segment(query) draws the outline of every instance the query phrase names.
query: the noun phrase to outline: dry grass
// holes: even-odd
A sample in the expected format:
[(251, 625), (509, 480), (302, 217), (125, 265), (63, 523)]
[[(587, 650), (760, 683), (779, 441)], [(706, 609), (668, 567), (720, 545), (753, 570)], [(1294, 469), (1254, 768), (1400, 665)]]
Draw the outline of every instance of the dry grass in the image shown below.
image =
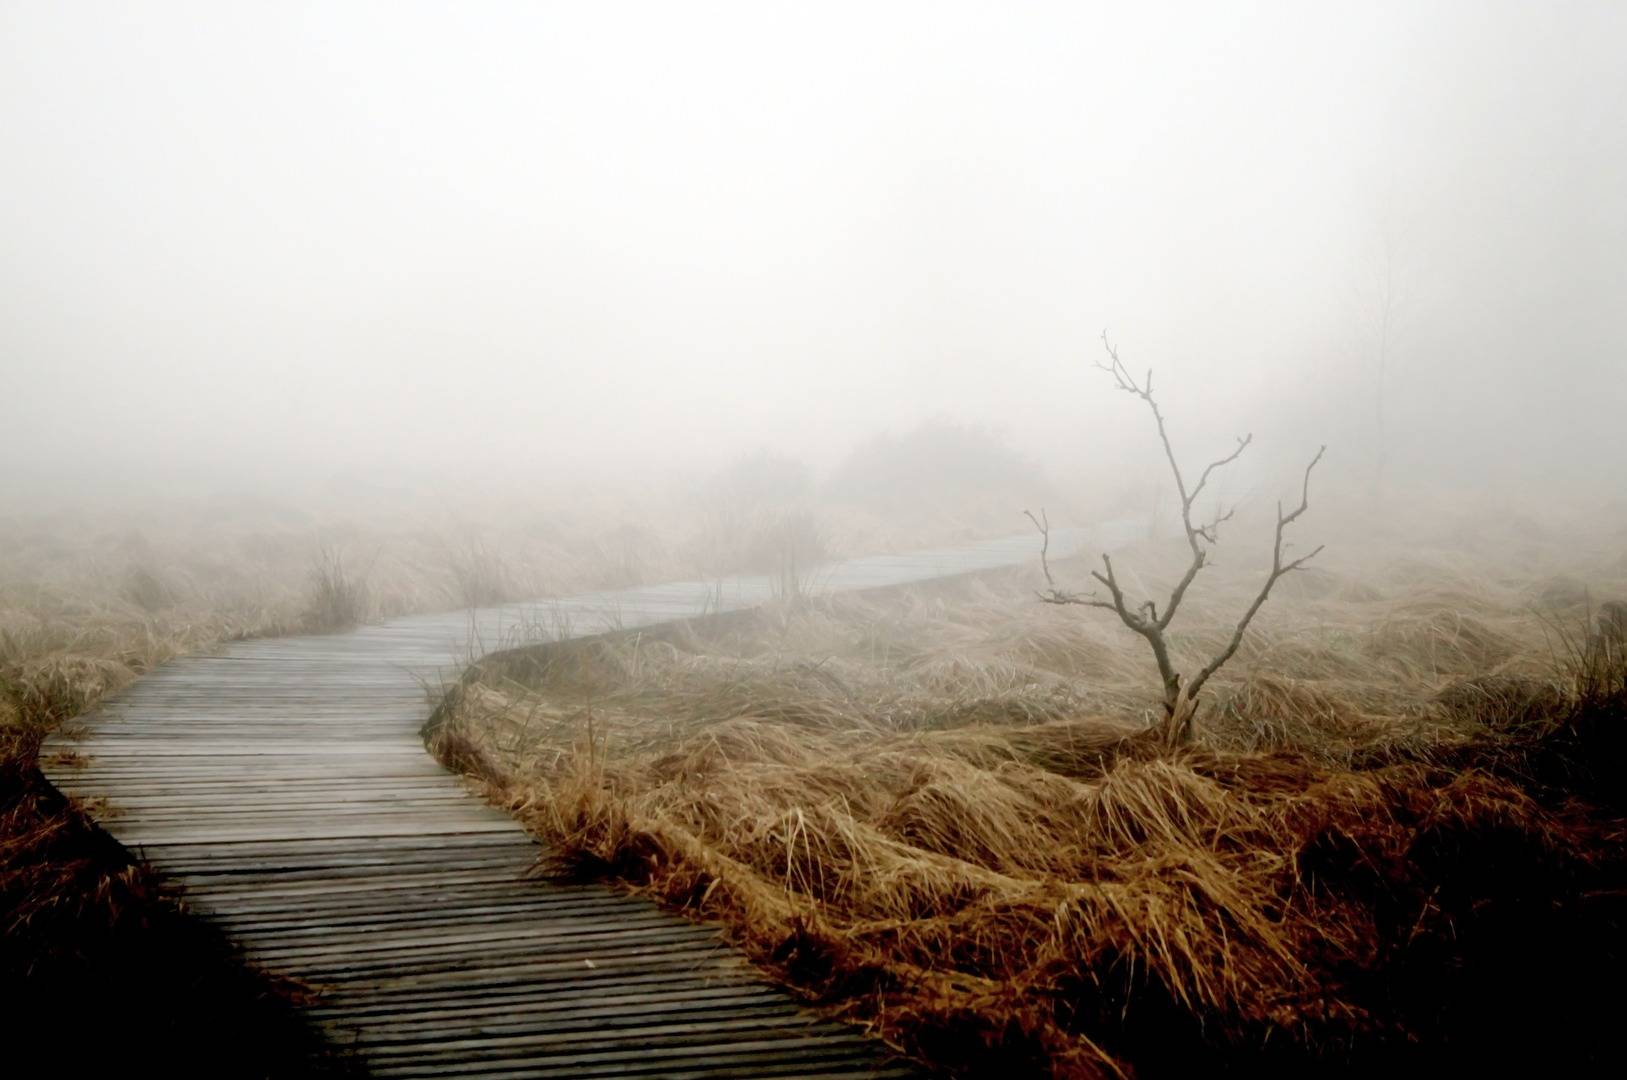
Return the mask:
[[(493, 657), (450, 700), (430, 738), (445, 760), (476, 774), (575, 870), (608, 874), (694, 915), (719, 920), (760, 963), (921, 1059), (965, 1075), (1159, 1075), (1203, 1054), (1209, 1063), (1275, 1070), (1529, 1060), (1599, 1069), (1621, 992), (1591, 988), (1621, 960), (1627, 879), (1618, 774), (1626, 762), (1621, 654), (1566, 650), (1551, 629), (1585, 619), (1586, 598), (1520, 566), (1434, 553), (1415, 543), (1405, 555), (1320, 567), (1275, 598), (1244, 650), (1216, 682), (1194, 748), (1170, 753), (1138, 735), (1158, 705), (1140, 643), (1112, 622), (1023, 601), (1033, 583), (1014, 573), (912, 593), (788, 608), (688, 630), (626, 635)], [(1251, 581), (1245, 565), (1216, 575), (1192, 599), (1183, 650), (1211, 651)], [(1599, 595), (1627, 596), (1627, 571), (1612, 540), (1570, 553), (1573, 572)], [(1136, 558), (1151, 580), (1170, 564), (1149, 550)]]

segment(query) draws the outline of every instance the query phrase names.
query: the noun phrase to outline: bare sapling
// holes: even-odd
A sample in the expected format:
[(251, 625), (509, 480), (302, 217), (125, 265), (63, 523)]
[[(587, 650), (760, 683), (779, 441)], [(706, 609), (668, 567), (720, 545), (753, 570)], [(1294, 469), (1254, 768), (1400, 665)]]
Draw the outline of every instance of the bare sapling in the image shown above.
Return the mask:
[(1117, 388), (1144, 401), (1153, 416), (1179, 498), (1181, 519), (1191, 559), (1161, 608), (1152, 598), (1134, 602), (1127, 597), (1108, 553), (1101, 554), (1102, 567), (1090, 575), (1108, 594), (1077, 593), (1058, 588), (1048, 561), (1050, 526), (1045, 512), (1023, 511), (1042, 535), (1041, 560), (1047, 587), (1039, 596), (1045, 603), (1094, 607), (1113, 611), (1124, 625), (1147, 641), (1159, 671), (1165, 715), (1161, 734), (1170, 745), (1190, 743), (1200, 694), (1207, 681), (1237, 653), (1248, 627), (1280, 579), (1301, 568), (1323, 550), (1322, 545), (1298, 558), (1286, 558), (1285, 531), (1307, 511), (1310, 475), (1326, 451), (1321, 446), (1304, 470), (1300, 503), (1289, 511), (1278, 501), (1271, 569), (1254, 599), (1238, 621), (1225, 647), (1189, 679), (1184, 679), (1172, 660), (1168, 632), (1192, 583), (1208, 561), (1222, 525), (1232, 519), (1236, 508), (1217, 509), (1207, 520), (1194, 520), (1194, 510), (1215, 472), (1236, 461), (1252, 443), (1252, 435), (1241, 436), (1232, 452), (1207, 464), (1190, 488), (1174, 451), (1160, 407), (1154, 397), (1152, 370), (1139, 381), (1130, 373), (1104, 331), (1102, 339), (1108, 359), (1095, 365), (1112, 376)]

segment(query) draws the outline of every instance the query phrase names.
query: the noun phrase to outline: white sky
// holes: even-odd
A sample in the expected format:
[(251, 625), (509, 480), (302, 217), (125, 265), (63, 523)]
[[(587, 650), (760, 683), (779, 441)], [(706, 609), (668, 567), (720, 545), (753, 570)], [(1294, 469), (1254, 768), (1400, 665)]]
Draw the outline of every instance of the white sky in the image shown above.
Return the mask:
[(1368, 435), (1377, 282), (1388, 265), (1393, 288), (1390, 362), (1399, 390), (1387, 427), (1400, 463), (1525, 484), (1552, 474), (1578, 446), (1627, 480), (1617, 429), (1627, 397), (1627, 3), (1099, 4), (105, 4), (3, 0), (0, 25), (0, 497), (79, 476), (110, 482), (588, 468), (708, 463), (761, 443), (826, 463), (862, 436), (941, 415), (996, 427), (1049, 460), (1123, 455), (1117, 430), (1145, 419), (1088, 367), (1106, 325), (1134, 367), (1156, 366), (1168, 410), (1197, 453), (1235, 430), (1253, 430), (1292, 457), (1325, 440), (1351, 459)]

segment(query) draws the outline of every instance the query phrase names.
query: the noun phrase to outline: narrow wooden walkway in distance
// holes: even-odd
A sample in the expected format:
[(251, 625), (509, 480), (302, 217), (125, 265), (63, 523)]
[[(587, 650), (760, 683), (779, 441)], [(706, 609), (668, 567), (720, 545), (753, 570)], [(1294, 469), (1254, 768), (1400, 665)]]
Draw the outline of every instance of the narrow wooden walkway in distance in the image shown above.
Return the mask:
[[(402, 619), (344, 634), (244, 641), (170, 663), (112, 699), (48, 743), (41, 757), (47, 777), (64, 793), (87, 800), (102, 827), (147, 862), (267, 969), (324, 989), (313, 1015), (337, 1044), (352, 1048), (375, 1076), (547, 1076), (746, 1077), (901, 1076), (910, 1073), (856, 1033), (806, 1012), (722, 945), (713, 930), (595, 885), (559, 885), (526, 878), (539, 849), (508, 815), (485, 804), (426, 754), (418, 733), (431, 708), (425, 685), (458, 675), (462, 662), (516, 638), (572, 636), (760, 605), (771, 598), (768, 578), (740, 578), (578, 596), (556, 601)], [(822, 592), (896, 585), (1034, 560), (1036, 539), (1026, 536), (950, 550), (855, 560), (825, 568), (814, 579)], [(1053, 548), (1113, 545), (1127, 530), (1116, 525), (1052, 535)]]

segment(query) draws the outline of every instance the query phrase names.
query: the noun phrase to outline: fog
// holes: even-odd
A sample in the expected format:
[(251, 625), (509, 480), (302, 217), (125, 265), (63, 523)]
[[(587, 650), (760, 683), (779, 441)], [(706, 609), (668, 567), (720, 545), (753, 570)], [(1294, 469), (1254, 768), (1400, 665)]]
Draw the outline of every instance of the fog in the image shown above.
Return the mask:
[(661, 484), (764, 447), (830, 472), (856, 444), (940, 420), (991, 430), (1066, 486), (1162, 477), (1145, 413), (1095, 368), (1105, 327), (1135, 371), (1151, 368), (1184, 456), (1201, 459), (1253, 431), (1256, 477), (1298, 465), (1325, 442), (1334, 490), (1431, 482), (1467, 492), (1578, 493), (1617, 499), (1627, 475), (1619, 427), (1627, 406), (1627, 7), (1616, 2), (1120, 5), (5, 3), (0, 11), (0, 490), (5, 512), (149, 492), (294, 492), (339, 483), (510, 489), (576, 482)]

